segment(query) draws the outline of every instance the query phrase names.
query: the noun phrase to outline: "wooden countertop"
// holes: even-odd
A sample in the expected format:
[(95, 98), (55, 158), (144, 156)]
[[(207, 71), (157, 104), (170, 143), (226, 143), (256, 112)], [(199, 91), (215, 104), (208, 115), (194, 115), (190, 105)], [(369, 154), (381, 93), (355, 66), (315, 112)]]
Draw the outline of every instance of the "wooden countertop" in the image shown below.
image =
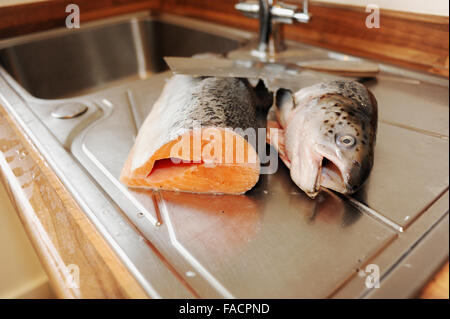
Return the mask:
[[(49, 277), (56, 295), (65, 298), (148, 298), (146, 294), (87, 217), (20, 127), (0, 104), (0, 175)], [(375, 30), (366, 30), (355, 34), (355, 23), (366, 16), (360, 8), (314, 5), (310, 8), (315, 17), (315, 22), (307, 26), (290, 26), (285, 29), (289, 38), (349, 53), (376, 59), (448, 77), (449, 64), (448, 53), (448, 18), (411, 14), (404, 14), (387, 11), (381, 16), (387, 23), (384, 30), (374, 35)], [(103, 17), (141, 10), (152, 9), (189, 16), (252, 30), (256, 29), (257, 21), (240, 16), (233, 8), (234, 0), (226, 0), (212, 3), (199, 0), (114, 0), (103, 0), (95, 1), (79, 0), (82, 22)], [(42, 3), (0, 8), (0, 38), (8, 37), (61, 26), (65, 18), (64, 8), (70, 1), (55, 0)], [(449, 263), (447, 262), (422, 291), (419, 298), (449, 298)], [(82, 283), (79, 288), (67, 286), (70, 265), (78, 265)], [(342, 28), (329, 30), (329, 23), (347, 25), (348, 29)]]
[[(17, 124), (7, 113), (0, 103), (0, 176), (48, 276), (55, 294), (62, 298), (147, 298), (146, 293), (128, 271), (81, 209), (38, 151)], [(80, 275), (79, 288), (71, 284), (70, 279), (75, 270), (72, 265), (77, 265)]]
[(449, 299), (449, 262), (447, 261), (442, 268), (438, 271), (424, 288), (420, 294), (419, 293), (419, 298), (426, 299)]

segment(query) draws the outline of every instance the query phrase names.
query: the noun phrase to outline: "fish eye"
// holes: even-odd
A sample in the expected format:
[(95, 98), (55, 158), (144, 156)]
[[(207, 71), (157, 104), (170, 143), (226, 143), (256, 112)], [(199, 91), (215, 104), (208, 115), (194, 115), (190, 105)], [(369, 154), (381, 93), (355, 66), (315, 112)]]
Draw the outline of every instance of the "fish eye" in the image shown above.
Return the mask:
[(338, 145), (339, 146), (349, 148), (355, 145), (356, 141), (356, 139), (354, 136), (350, 135), (338, 135), (336, 138), (336, 142)]

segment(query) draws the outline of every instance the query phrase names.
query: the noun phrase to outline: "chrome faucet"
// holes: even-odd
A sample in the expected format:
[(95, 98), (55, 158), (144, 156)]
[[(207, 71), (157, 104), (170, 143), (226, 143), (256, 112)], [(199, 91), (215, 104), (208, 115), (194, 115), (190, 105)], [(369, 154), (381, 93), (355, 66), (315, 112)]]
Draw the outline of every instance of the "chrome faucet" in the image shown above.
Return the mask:
[(303, 0), (303, 7), (301, 12), (299, 11), (297, 6), (288, 4), (274, 0), (247, 0), (236, 4), (234, 7), (245, 15), (250, 17), (259, 18), (259, 38), (257, 50), (253, 50), (255, 54), (262, 58), (273, 56), (277, 52), (281, 51), (285, 49), (283, 34), (280, 23), (284, 23), (291, 24), (296, 21), (303, 23), (308, 23), (311, 17), (308, 11), (308, 0)]

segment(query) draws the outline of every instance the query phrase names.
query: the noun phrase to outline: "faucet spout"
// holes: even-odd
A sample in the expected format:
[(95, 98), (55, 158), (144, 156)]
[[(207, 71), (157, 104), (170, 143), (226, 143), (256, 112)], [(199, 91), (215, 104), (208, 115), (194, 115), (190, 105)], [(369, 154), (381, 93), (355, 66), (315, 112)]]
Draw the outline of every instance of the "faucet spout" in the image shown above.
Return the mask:
[(280, 1), (274, 0), (249, 0), (240, 2), (235, 5), (235, 8), (247, 16), (259, 18), (259, 32), (258, 47), (254, 52), (258, 57), (266, 59), (285, 48), (283, 41), (282, 23), (289, 23), (298, 22), (305, 23), (309, 22), (310, 16), (308, 9), (308, 0), (303, 0), (303, 5), (302, 12), (296, 10), (298, 6), (286, 4)]
[(272, 31), (272, 25), (271, 8), (273, 4), (273, 0), (259, 0), (259, 39), (258, 50), (261, 52), (268, 52), (269, 43)]

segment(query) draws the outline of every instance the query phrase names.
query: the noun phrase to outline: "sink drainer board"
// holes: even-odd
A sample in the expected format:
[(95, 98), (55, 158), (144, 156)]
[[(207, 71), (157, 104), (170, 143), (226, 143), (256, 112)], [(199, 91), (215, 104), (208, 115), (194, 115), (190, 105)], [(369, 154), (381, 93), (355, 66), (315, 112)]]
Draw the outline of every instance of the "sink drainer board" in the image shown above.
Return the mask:
[[(185, 56), (204, 51), (224, 52), (237, 46), (246, 36), (235, 30), (172, 16), (152, 17), (140, 14), (116, 21), (87, 27), (72, 39), (92, 46), (92, 52), (104, 55), (115, 48), (109, 36), (112, 31), (116, 43), (128, 44), (119, 48), (125, 53), (96, 61), (97, 66), (90, 65), (89, 59), (76, 60), (75, 68), (99, 68), (99, 72), (77, 77), (61, 86), (52, 80), (62, 70), (47, 70), (51, 85), (47, 87), (33, 81), (33, 70), (20, 70), (12, 64), (26, 59), (30, 47), (45, 54), (45, 44), (66, 43), (64, 31), (53, 37), (43, 37), (0, 50), (0, 62), (11, 75), (6, 77), (34, 114), (71, 153), (93, 179), (101, 197), (123, 215), (139, 235), (136, 240), (125, 227), (107, 225), (117, 219), (105, 217), (102, 210), (92, 212), (109, 231), (108, 236), (121, 247), (128, 261), (127, 265), (146, 287), (153, 287), (152, 296), (171, 297), (314, 298), (337, 297), (367, 297), (374, 291), (365, 286), (370, 263), (379, 266), (382, 281), (380, 291), (396, 278), (401, 278), (401, 262), (417, 250), (419, 240), (424, 241), (448, 223), (448, 206), (440, 201), (448, 199), (448, 96), (446, 87), (384, 74), (377, 81), (365, 83), (380, 97), (380, 118), (374, 166), (371, 176), (361, 191), (349, 198), (324, 191), (314, 200), (309, 199), (291, 180), (287, 169), (280, 160), (276, 174), (262, 175), (257, 185), (245, 195), (210, 195), (127, 189), (117, 180), (139, 127), (159, 95), (171, 72), (164, 72), (163, 55)], [(87, 113), (70, 120), (58, 120), (51, 116), (52, 107), (66, 101), (80, 102), (89, 107)], [(139, 252), (143, 245), (156, 253), (169, 270), (156, 277), (149, 275), (154, 263)], [(442, 253), (428, 251), (428, 258), (440, 259), (429, 263), (436, 265), (442, 258)], [(404, 282), (405, 293), (411, 295), (416, 286)], [(86, 194), (79, 199), (87, 202), (101, 200)], [(120, 74), (108, 73), (118, 63)], [(37, 99), (28, 93), (43, 98), (59, 98), (55, 101)], [(401, 116), (401, 111), (411, 110), (412, 115)], [(169, 272), (172, 280), (163, 288)], [(429, 110), (419, 107), (425, 100)], [(398, 97), (408, 101), (408, 105), (402, 104)], [(98, 49), (101, 41), (109, 44)], [(181, 49), (179, 43), (189, 43)], [(77, 185), (81, 195), (83, 185)]]
[(91, 126), (74, 143), (73, 152), (111, 197), (131, 219), (138, 219), (141, 233), (160, 250), (172, 264), (183, 262), (185, 268), (179, 269), (199, 295), (207, 297), (215, 290), (215, 296), (230, 297), (327, 297), (351, 276), (375, 254), (396, 237), (396, 231), (361, 212), (347, 201), (331, 193), (323, 193), (315, 200), (311, 200), (292, 183), (287, 169), (280, 163), (276, 175), (262, 175), (257, 186), (245, 195), (211, 195), (142, 190), (127, 190), (117, 179), (123, 164), (134, 141), (135, 130), (130, 96), (139, 113), (145, 116), (158, 95), (144, 89), (150, 85), (161, 88), (168, 73), (151, 78), (148, 83), (139, 83), (124, 90), (117, 90), (99, 99), (97, 104), (103, 111), (103, 118)]

